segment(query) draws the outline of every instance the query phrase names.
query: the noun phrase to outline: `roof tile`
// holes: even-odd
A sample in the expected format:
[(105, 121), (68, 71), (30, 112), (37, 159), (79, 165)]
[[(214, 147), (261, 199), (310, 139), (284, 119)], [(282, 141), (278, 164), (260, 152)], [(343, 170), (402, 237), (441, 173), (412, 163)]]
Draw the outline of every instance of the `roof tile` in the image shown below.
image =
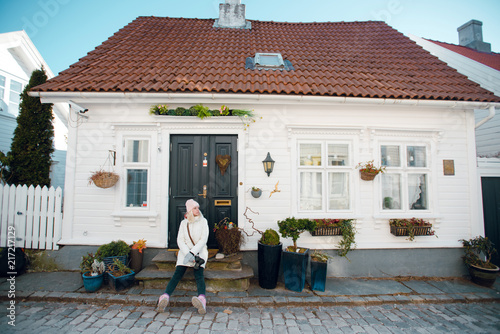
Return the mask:
[[(424, 50), (411, 40), (382, 22), (353, 22), (297, 23), (252, 21), (252, 30), (213, 28), (214, 19), (196, 19), (149, 17), (139, 17), (119, 31), (68, 69), (34, 90), (68, 92), (74, 91), (131, 92), (212, 92), (341, 96), (410, 99), (414, 98), (483, 101), (500, 101), (498, 97), (469, 80)], [(254, 56), (258, 52), (280, 52), (285, 60), (290, 60), (295, 70), (290, 71), (245, 69), (246, 58)]]

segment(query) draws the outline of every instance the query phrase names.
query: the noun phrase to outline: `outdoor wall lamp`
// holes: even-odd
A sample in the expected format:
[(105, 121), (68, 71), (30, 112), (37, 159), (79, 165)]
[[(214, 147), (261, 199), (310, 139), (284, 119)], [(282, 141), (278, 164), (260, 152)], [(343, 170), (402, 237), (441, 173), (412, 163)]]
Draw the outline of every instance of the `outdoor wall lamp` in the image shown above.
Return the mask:
[(268, 177), (269, 177), (273, 170), (275, 161), (271, 158), (270, 154), (268, 151), (267, 156), (262, 162), (263, 162), (264, 170), (267, 173)]

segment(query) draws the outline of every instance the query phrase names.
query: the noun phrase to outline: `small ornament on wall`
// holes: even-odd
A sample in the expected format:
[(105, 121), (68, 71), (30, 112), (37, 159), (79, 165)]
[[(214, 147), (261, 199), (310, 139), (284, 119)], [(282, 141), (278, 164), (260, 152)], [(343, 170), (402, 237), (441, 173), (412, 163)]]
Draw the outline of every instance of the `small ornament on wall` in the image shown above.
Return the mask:
[(443, 165), (444, 175), (455, 175), (454, 162), (454, 160), (443, 160)]

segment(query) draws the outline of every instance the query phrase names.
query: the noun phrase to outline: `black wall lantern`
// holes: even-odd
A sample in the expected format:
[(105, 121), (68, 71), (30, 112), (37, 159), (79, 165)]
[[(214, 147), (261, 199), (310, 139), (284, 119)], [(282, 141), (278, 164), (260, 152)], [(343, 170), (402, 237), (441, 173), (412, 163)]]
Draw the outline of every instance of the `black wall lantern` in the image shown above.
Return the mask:
[(271, 158), (270, 154), (268, 151), (267, 156), (262, 162), (263, 162), (264, 170), (268, 175), (268, 177), (269, 177), (273, 170), (275, 161)]

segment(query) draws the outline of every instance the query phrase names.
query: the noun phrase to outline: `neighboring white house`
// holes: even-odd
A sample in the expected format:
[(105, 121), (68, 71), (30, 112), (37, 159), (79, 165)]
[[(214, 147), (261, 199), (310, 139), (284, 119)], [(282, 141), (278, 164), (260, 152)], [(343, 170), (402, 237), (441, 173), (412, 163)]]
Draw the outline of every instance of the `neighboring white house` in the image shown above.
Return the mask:
[[(24, 30), (14, 32), (4, 33), (0, 34), (0, 150), (6, 154), (10, 149), (14, 131), (17, 125), (16, 118), (19, 112), (20, 94), (28, 83), (32, 72), (43, 67), (49, 79), (55, 77), (50, 69)], [(68, 109), (67, 104), (58, 103), (53, 106), (54, 120), (54, 144), (55, 150), (53, 154), (53, 164), (51, 170), (51, 186), (58, 187), (64, 188), (65, 165), (67, 145), (67, 135)]]
[[(412, 36), (417, 43), (432, 54), (486, 89), (492, 91), (496, 96), (500, 96), (500, 53), (491, 52), (491, 44), (483, 42), (482, 33), (482, 21), (472, 20), (458, 28), (460, 46)], [(500, 245), (500, 216), (497, 209), (500, 205), (500, 109), (488, 108), (490, 109), (475, 110), (475, 131), (478, 171), (478, 177), (482, 186), (482, 195), (477, 196), (483, 209), (484, 214), (479, 218), (481, 226), (483, 226), (483, 218), (485, 231), (480, 232), (493, 240), (496, 245)], [(499, 257), (495, 259), (499, 265)]]
[[(177, 228), (187, 199), (196, 198), (211, 226), (226, 216), (250, 233), (252, 228), (243, 215), (247, 207), (259, 214), (249, 214), (258, 229), (277, 228), (277, 221), (294, 216), (298, 218), (351, 218), (356, 220), (356, 249), (348, 254), (350, 262), (336, 257), (328, 275), (343, 276), (385, 276), (402, 275), (455, 276), (463, 272), (460, 240), (481, 233), (476, 159), (474, 110), (500, 106), (500, 98), (457, 72), (383, 22), (294, 23), (245, 20), (244, 5), (237, 1), (225, 1), (218, 20), (151, 17), (139, 17), (58, 76), (32, 90), (32, 94), (49, 103), (71, 103), (67, 168), (62, 245), (97, 245), (117, 239), (129, 241), (145, 238), (149, 247), (174, 248)], [(224, 105), (232, 109), (254, 110), (255, 122), (233, 116), (202, 119), (191, 116), (156, 115), (148, 113), (152, 105), (168, 105), (168, 109), (187, 108), (201, 103), (214, 111)], [(389, 232), (389, 218), (423, 218), (433, 223), (437, 236), (417, 236), (414, 243)], [(102, 166), (117, 173), (121, 178), (114, 187), (103, 189), (88, 184), (88, 177)], [(333, 254), (341, 237), (313, 237), (306, 231), (298, 240), (299, 246), (330, 250)], [(388, 168), (373, 181), (361, 180), (356, 165), (371, 160)], [(255, 233), (242, 247), (250, 254), (256, 250), (259, 235)], [(262, 162), (268, 154), (275, 160), (274, 170), (268, 175), (264, 171)], [(250, 190), (254, 185), (263, 188), (261, 198), (251, 197)], [(222, 173), (221, 158), (231, 157), (229, 168)]]

